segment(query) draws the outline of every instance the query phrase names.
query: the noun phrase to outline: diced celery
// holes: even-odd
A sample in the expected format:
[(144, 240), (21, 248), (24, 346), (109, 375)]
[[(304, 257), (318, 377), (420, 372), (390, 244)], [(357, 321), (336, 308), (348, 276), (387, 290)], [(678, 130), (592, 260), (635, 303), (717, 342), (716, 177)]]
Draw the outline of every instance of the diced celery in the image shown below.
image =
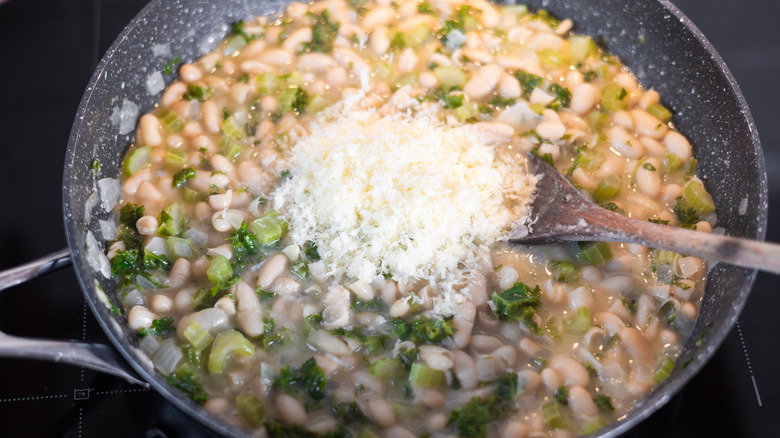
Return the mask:
[(683, 189), (683, 198), (695, 209), (702, 215), (710, 213), (716, 210), (712, 196), (707, 191), (700, 180), (696, 179), (692, 179), (687, 183)]
[(184, 151), (177, 149), (168, 149), (166, 156), (166, 166), (172, 169), (177, 170), (183, 168), (186, 160), (186, 154)]
[(144, 146), (135, 149), (126, 157), (123, 163), (123, 171), (127, 176), (131, 176), (150, 164), (151, 156), (151, 146)]
[(232, 355), (237, 354), (248, 356), (253, 355), (255, 351), (254, 344), (243, 336), (240, 332), (231, 329), (220, 333), (216, 337), (213, 343), (208, 362), (208, 369), (211, 374), (219, 374), (223, 372), (226, 360)]
[(251, 427), (257, 427), (264, 418), (264, 404), (254, 395), (248, 392), (241, 392), (236, 398), (236, 407), (239, 413), (246, 423)]
[(675, 155), (670, 153), (666, 153), (664, 160), (664, 166), (666, 170), (670, 173), (675, 171), (680, 168), (683, 163), (681, 159)]
[(247, 42), (245, 37), (241, 35), (235, 35), (227, 41), (227, 43), (223, 46), (222, 53), (226, 56), (230, 55), (236, 52), (246, 45)]
[(685, 162), (685, 166), (684, 171), (686, 176), (693, 176), (696, 172), (698, 164), (698, 160), (695, 158), (690, 158)]
[(233, 273), (232, 267), (226, 257), (222, 255), (218, 255), (211, 260), (211, 264), (207, 270), (207, 276), (209, 280), (213, 285), (217, 285), (226, 282), (232, 277)]
[(407, 45), (413, 49), (417, 49), (421, 47), (427, 39), (429, 37), (430, 33), (427, 25), (421, 23), (415, 30), (410, 33), (405, 35), (405, 40)]
[(550, 69), (554, 69), (558, 67), (563, 61), (563, 57), (560, 53), (553, 49), (549, 48), (544, 48), (537, 53), (539, 60), (546, 68)]
[(404, 371), (404, 365), (397, 359), (387, 358), (383, 358), (371, 364), (369, 370), (370, 375), (383, 379), (392, 380), (396, 379), (402, 375)]
[(471, 102), (462, 105), (455, 110), (455, 116), (458, 121), (464, 123), (475, 119), (479, 114), (479, 110), (478, 106), (475, 102)]
[(564, 322), (564, 331), (567, 333), (577, 335), (582, 335), (590, 329), (591, 323), (590, 313), (587, 307), (582, 306), (577, 308), (575, 312)]
[(621, 86), (613, 83), (605, 86), (602, 90), (601, 105), (603, 109), (609, 111), (622, 110), (626, 108), (626, 99), (628, 96), (628, 92)]
[(438, 389), (442, 387), (446, 381), (445, 373), (418, 362), (412, 364), (409, 379), (410, 383), (423, 387)]
[(228, 116), (224, 121), (221, 127), (223, 134), (228, 137), (238, 139), (245, 137), (245, 130), (243, 125), (233, 116)]
[(398, 78), (395, 83), (395, 88), (399, 88), (406, 85), (413, 85), (417, 83), (418, 77), (416, 73), (410, 73), (405, 75)]
[(434, 68), (433, 73), (436, 77), (441, 85), (446, 91), (455, 88), (461, 89), (464, 86), (467, 80), (466, 74), (460, 68), (449, 66), (442, 66)]
[(652, 378), (652, 383), (657, 386), (664, 382), (671, 374), (675, 366), (675, 361), (670, 358), (665, 358), (662, 364), (654, 374)]
[(592, 131), (599, 133), (606, 127), (610, 125), (610, 119), (608, 115), (602, 111), (598, 110), (593, 110), (586, 116), (586, 120), (588, 124)]
[(222, 149), (223, 155), (233, 160), (237, 157), (244, 152), (244, 145), (239, 141), (232, 137), (225, 136), (222, 140)]
[(544, 328), (551, 338), (556, 341), (561, 341), (562, 323), (560, 319), (555, 315), (551, 315), (547, 317), (544, 323)]
[(539, 115), (541, 115), (543, 112), (545, 108), (543, 104), (539, 102), (535, 102), (529, 106), (529, 109), (535, 113)]
[(607, 426), (606, 422), (602, 417), (597, 417), (592, 420), (584, 425), (580, 430), (580, 435), (587, 435), (595, 432)]
[(278, 101), (279, 109), (284, 113), (300, 112), (304, 110), (308, 100), (306, 92), (300, 87), (296, 86), (297, 87), (290, 87), (286, 88), (279, 94)]
[(276, 75), (272, 73), (264, 73), (259, 75), (258, 75), (255, 81), (256, 82), (257, 90), (259, 94), (264, 95), (274, 94), (279, 87), (279, 83), (278, 79)]
[(331, 105), (330, 101), (323, 97), (315, 94), (310, 100), (307, 105), (307, 110), (310, 112), (317, 112)]
[(248, 224), (248, 231), (256, 237), (261, 245), (270, 245), (280, 240), (288, 228), (288, 223), (281, 217), (277, 211), (273, 210), (267, 213), (262, 217), (253, 221)]
[(584, 61), (585, 59), (598, 53), (598, 49), (595, 43), (590, 36), (573, 35), (569, 39), (570, 46), (568, 52), (569, 57), (572, 64), (578, 64)]
[(178, 203), (173, 203), (164, 209), (161, 213), (160, 220), (160, 224), (157, 230), (158, 233), (164, 236), (178, 236), (181, 232), (181, 209)]
[(594, 197), (599, 201), (601, 201), (613, 198), (619, 195), (622, 185), (623, 185), (621, 176), (615, 175), (609, 175), (600, 181), (594, 192)]
[(177, 132), (182, 128), (184, 124), (178, 114), (171, 110), (166, 108), (160, 111), (158, 117), (164, 127), (170, 131)]
[(587, 150), (580, 153), (578, 167), (582, 168), (585, 172), (591, 173), (599, 169), (604, 160), (604, 156), (598, 152), (591, 150)]
[(214, 337), (209, 332), (201, 326), (199, 322), (194, 321), (186, 327), (183, 333), (184, 338), (191, 344), (191, 348), (195, 351), (201, 351), (213, 343)]
[(393, 68), (385, 62), (378, 61), (373, 64), (373, 71), (377, 78), (383, 80), (388, 81), (393, 74)]
[(665, 107), (656, 103), (654, 103), (647, 106), (646, 109), (648, 113), (664, 123), (668, 123), (672, 117), (672, 113)]
[(167, 239), (169, 254), (172, 261), (179, 258), (184, 258), (189, 260), (193, 259), (195, 254), (190, 244), (191, 243), (189, 239), (181, 238), (173, 236)]
[(565, 429), (567, 426), (565, 421), (563, 418), (558, 405), (556, 401), (552, 400), (543, 405), (541, 410), (543, 419), (545, 423), (549, 429)]
[(603, 264), (612, 259), (613, 255), (608, 245), (604, 242), (594, 242), (590, 243), (585, 243), (577, 254), (578, 259), (589, 264), (598, 266)]

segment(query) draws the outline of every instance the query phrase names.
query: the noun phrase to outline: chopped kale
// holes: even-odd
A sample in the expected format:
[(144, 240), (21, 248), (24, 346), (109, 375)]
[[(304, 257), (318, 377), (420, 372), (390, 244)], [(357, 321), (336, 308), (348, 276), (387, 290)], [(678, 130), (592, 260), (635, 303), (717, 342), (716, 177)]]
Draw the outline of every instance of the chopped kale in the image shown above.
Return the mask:
[(319, 260), (320, 258), (317, 247), (316, 242), (309, 241), (304, 244), (304, 254), (307, 259), (314, 260)]
[(377, 312), (382, 311), (385, 307), (384, 302), (381, 297), (376, 297), (370, 300), (362, 300), (353, 295), (351, 302), (351, 310), (354, 312)]
[(111, 260), (111, 268), (112, 276), (116, 277), (120, 273), (124, 271), (129, 271), (136, 270), (142, 263), (138, 249), (129, 249), (124, 251), (119, 251)]
[(187, 182), (195, 178), (196, 174), (195, 168), (191, 166), (181, 170), (175, 174), (174, 174), (172, 182), (172, 188), (179, 188), (187, 184)]
[(348, 425), (352, 425), (364, 423), (369, 423), (370, 421), (363, 413), (358, 406), (356, 402), (350, 402), (348, 403), (345, 402), (341, 403), (336, 403), (331, 407), (340, 424)]
[(597, 394), (592, 397), (595, 404), (603, 411), (609, 414), (614, 413), (615, 409), (613, 405), (610, 397), (604, 394)]
[(280, 390), (296, 397), (301, 387), (313, 400), (322, 400), (325, 396), (325, 389), (326, 379), (323, 371), (312, 357), (302, 364), (301, 369), (295, 369), (288, 364), (281, 369), (277, 380), (277, 384)]
[(418, 4), (418, 8), (417, 6), (418, 13), (422, 14), (426, 14), (435, 15), (435, 12), (431, 5), (431, 4), (426, 1), (423, 2)]
[(269, 438), (351, 438), (352, 434), (348, 430), (345, 425), (341, 425), (334, 430), (324, 433), (318, 433), (307, 430), (305, 427), (299, 425), (287, 426), (275, 421), (265, 421), (263, 424)]
[(261, 288), (258, 288), (256, 292), (261, 302), (266, 302), (271, 300), (275, 298), (276, 294), (274, 292), (266, 291)]
[(625, 308), (630, 311), (629, 312), (633, 314), (637, 312), (636, 301), (636, 299), (626, 297), (625, 295), (621, 295), (620, 299)]
[(307, 52), (321, 52), (326, 53), (331, 51), (333, 46), (333, 41), (337, 35), (339, 27), (339, 23), (330, 23), (329, 10), (325, 10), (320, 14), (309, 13), (308, 15), (312, 22), (311, 28), (312, 30), (312, 41), (303, 44), (303, 49)]
[(557, 387), (554, 393), (554, 398), (557, 403), (566, 406), (568, 405), (568, 390), (564, 385)]
[(189, 84), (187, 88), (187, 92), (183, 94), (182, 98), (186, 100), (194, 100), (203, 101), (207, 100), (211, 97), (213, 93), (211, 89), (207, 87), (200, 86), (196, 84)]
[(440, 344), (451, 335), (455, 332), (454, 323), (452, 320), (446, 320), (424, 316), (419, 316), (410, 322), (407, 322), (399, 318), (393, 318), (392, 322), (393, 326), (392, 331), (395, 336), (403, 341), (410, 340), (417, 344)]
[(144, 269), (149, 270), (155, 270), (168, 271), (172, 268), (172, 264), (168, 258), (164, 255), (159, 255), (155, 254), (148, 250), (144, 250), (143, 261), (143, 265)]
[(463, 103), (464, 98), (464, 94), (448, 94), (443, 97), (444, 104), (444, 108), (451, 109), (455, 109), (461, 107)]
[(363, 345), (363, 351), (365, 355), (370, 356), (379, 351), (385, 349), (385, 345), (388, 338), (386, 335), (379, 334), (374, 336), (371, 336), (364, 334), (361, 327), (356, 327), (352, 329), (348, 330), (342, 327), (337, 329), (331, 330), (329, 334), (357, 340)]
[(498, 400), (503, 401), (514, 401), (518, 392), (518, 375), (512, 371), (504, 374), (494, 381), (495, 386), (494, 393)]
[(528, 99), (534, 89), (542, 84), (543, 78), (539, 76), (519, 70), (515, 72), (515, 76), (518, 80), (523, 90), (523, 98)]
[(232, 34), (238, 36), (242, 37), (247, 43), (256, 38), (256, 36), (247, 34), (244, 28), (244, 21), (241, 20), (237, 22), (232, 26)]
[(529, 330), (538, 335), (542, 335), (542, 330), (533, 319), (537, 309), (541, 306), (540, 295), (540, 289), (538, 285), (533, 289), (527, 286), (522, 282), (518, 282), (508, 289), (500, 293), (493, 292), (491, 299), (494, 304), (493, 312), (497, 317), (503, 321), (521, 321)]
[(231, 241), (236, 259), (239, 262), (243, 261), (246, 257), (257, 253), (259, 246), (257, 239), (253, 234), (247, 231), (247, 223), (243, 222), (239, 229), (235, 230), (227, 240)]
[(461, 438), (479, 438), (487, 436), (487, 424), (501, 418), (510, 412), (510, 406), (508, 402), (498, 399), (495, 395), (486, 399), (475, 397), (470, 400), (467, 404), (460, 408), (451, 412), (449, 418), (449, 424), (455, 423), (458, 433)]
[(696, 225), (701, 219), (695, 208), (681, 196), (676, 199), (676, 203), (674, 210), (678, 222), (680, 227), (691, 229), (695, 229)]
[(560, 85), (554, 83), (550, 85), (549, 90), (555, 97), (555, 99), (549, 106), (554, 109), (561, 107), (569, 107), (571, 100), (571, 92), (566, 88)]
[(100, 161), (96, 158), (97, 159), (93, 159), (90, 166), (92, 170), (94, 179), (97, 179), (101, 165)]
[(153, 320), (151, 327), (147, 329), (143, 328), (138, 332), (138, 336), (143, 338), (143, 337), (151, 335), (156, 336), (162, 336), (169, 332), (174, 326), (174, 321), (172, 317), (165, 317)]
[(169, 384), (177, 388), (185, 393), (190, 398), (194, 401), (201, 404), (205, 403), (208, 399), (208, 395), (199, 379), (189, 365), (182, 365), (169, 375), (168, 380)]
[(649, 221), (649, 222), (657, 224), (668, 225), (669, 221), (667, 220), (658, 219), (654, 218), (651, 218), (647, 220)]
[(395, 32), (392, 37), (389, 46), (389, 50), (399, 52), (406, 48), (406, 42), (404, 38), (404, 34), (400, 32)]
[(125, 226), (137, 232), (136, 222), (144, 215), (144, 206), (142, 205), (139, 206), (134, 204), (125, 204), (120, 211), (120, 223)]
[(165, 75), (168, 75), (174, 72), (176, 65), (181, 61), (181, 57), (178, 53), (174, 54), (174, 55), (172, 59), (165, 63), (162, 69), (162, 73)]

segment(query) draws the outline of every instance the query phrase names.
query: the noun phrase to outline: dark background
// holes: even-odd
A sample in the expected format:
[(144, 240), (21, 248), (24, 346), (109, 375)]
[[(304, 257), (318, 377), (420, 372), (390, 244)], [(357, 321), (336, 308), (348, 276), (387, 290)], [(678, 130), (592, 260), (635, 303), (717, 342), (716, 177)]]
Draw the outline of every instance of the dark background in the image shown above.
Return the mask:
[[(100, 57), (122, 29), (145, 4), (146, 0), (0, 0), (0, 188), (0, 269), (6, 269), (66, 247), (61, 207), (62, 167), (69, 133), (81, 95)], [(777, 436), (780, 431), (780, 381), (775, 373), (780, 369), (780, 330), (777, 326), (780, 297), (776, 276), (761, 273), (739, 322), (715, 357), (678, 396), (628, 435), (634, 437), (752, 437)], [(0, 359), (0, 436), (86, 436), (141, 437), (207, 436), (193, 421), (185, 417), (155, 393), (111, 377), (74, 367), (26, 360)], [(703, 31), (727, 63), (741, 87), (754, 116), (763, 145), (770, 188), (768, 240), (780, 243), (780, 227), (776, 226), (780, 210), (780, 112), (777, 107), (780, 96), (780, 2), (768, 0), (676, 0), (676, 4)], [(71, 268), (66, 269), (0, 293), (0, 330), (19, 336), (106, 341), (87, 308)]]

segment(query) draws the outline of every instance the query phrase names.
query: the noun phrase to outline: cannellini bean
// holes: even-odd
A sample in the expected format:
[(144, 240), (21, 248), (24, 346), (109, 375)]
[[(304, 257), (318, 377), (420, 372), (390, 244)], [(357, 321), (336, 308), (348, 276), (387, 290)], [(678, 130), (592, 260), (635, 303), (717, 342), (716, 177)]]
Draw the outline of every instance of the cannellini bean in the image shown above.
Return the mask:
[(468, 81), (464, 87), (463, 91), (471, 100), (479, 100), (489, 95), (499, 82), (502, 72), (501, 68), (494, 64), (489, 64), (480, 68)]
[(374, 54), (380, 57), (386, 53), (389, 48), (390, 42), (388, 34), (388, 29), (384, 26), (378, 26), (370, 35), (369, 40), (369, 44)]
[(232, 190), (228, 190), (226, 193), (222, 194), (209, 195), (209, 205), (215, 210), (222, 210), (230, 207), (232, 200)]
[(549, 366), (561, 376), (567, 386), (571, 386), (575, 385), (582, 386), (586, 386), (589, 381), (589, 376), (588, 372), (583, 365), (572, 357), (560, 354), (553, 357), (550, 362)]
[(397, 67), (400, 72), (410, 72), (414, 69), (418, 62), (418, 58), (414, 50), (409, 48), (403, 50), (399, 56)]
[(392, 19), (395, 13), (393, 8), (385, 6), (378, 6), (370, 9), (363, 18), (360, 27), (366, 32), (370, 32), (378, 27), (387, 25)]
[(517, 98), (521, 96), (522, 92), (519, 82), (515, 77), (506, 73), (503, 73), (500, 80), (498, 84), (498, 92), (501, 97), (505, 99), (513, 99)]
[(588, 288), (584, 287), (578, 287), (569, 293), (568, 297), (570, 309), (575, 310), (581, 307), (584, 307), (591, 311), (593, 310), (594, 304), (592, 292)]
[(273, 66), (279, 67), (291, 64), (293, 57), (292, 53), (283, 49), (272, 49), (264, 52), (260, 54), (257, 58), (260, 62)]
[(517, 361), (518, 357), (517, 351), (514, 346), (508, 345), (503, 345), (492, 352), (491, 355), (495, 358), (499, 359), (503, 364), (505, 369), (510, 369), (514, 367)]
[(179, 78), (188, 83), (192, 83), (201, 80), (203, 76), (201, 70), (197, 67), (191, 64), (185, 64), (187, 63), (181, 65), (179, 69)]
[(391, 405), (386, 400), (378, 398), (368, 400), (364, 403), (365, 409), (364, 411), (367, 416), (379, 425), (386, 428), (393, 426), (396, 422), (396, 417)]
[(406, 428), (398, 425), (395, 425), (384, 431), (384, 438), (416, 438), (417, 435)]
[(644, 92), (641, 97), (637, 103), (637, 106), (642, 109), (646, 109), (648, 105), (654, 104), (658, 104), (660, 101), (660, 95), (655, 89), (651, 89)]
[(511, 420), (504, 425), (501, 429), (500, 438), (525, 438), (528, 433), (528, 427), (520, 420)]
[(573, 90), (580, 85), (584, 84), (584, 79), (582, 74), (578, 70), (573, 70), (566, 73), (565, 80), (565, 87), (571, 90)]
[(242, 72), (254, 75), (258, 75), (266, 73), (273, 73), (275, 68), (265, 63), (255, 60), (248, 60), (241, 63), (239, 67)]
[(453, 371), (460, 384), (463, 389), (471, 389), (476, 388), (479, 382), (476, 364), (473, 358), (463, 351), (461, 350), (453, 350)]
[(538, 389), (541, 384), (543, 379), (540, 375), (541, 374), (529, 369), (518, 371), (518, 376), (519, 390), (520, 394), (528, 395), (534, 392)]
[(494, 380), (499, 374), (503, 370), (499, 370), (499, 364), (497, 364), (495, 358), (490, 356), (482, 355), (476, 359), (476, 366), (478, 378), (480, 382), (486, 382)]
[(139, 131), (141, 138), (139, 143), (154, 146), (160, 146), (162, 143), (162, 135), (161, 131), (162, 127), (160, 121), (152, 114), (144, 114), (139, 121)]
[(661, 167), (657, 160), (653, 158), (648, 158), (637, 168), (635, 176), (635, 181), (637, 189), (643, 194), (649, 197), (653, 198), (657, 196), (661, 189), (661, 176), (660, 178)]
[(393, 303), (390, 308), (388, 312), (390, 316), (395, 317), (402, 317), (408, 314), (411, 310), (407, 298), (402, 298)]
[(154, 203), (159, 203), (163, 202), (164, 198), (161, 192), (157, 188), (154, 184), (149, 181), (145, 181), (140, 184), (135, 194), (137, 198), (144, 201), (148, 201)]
[(124, 182), (122, 187), (123, 191), (126, 196), (134, 196), (138, 190), (139, 186), (146, 181), (151, 181), (151, 174), (150, 169), (146, 168), (139, 171), (130, 177)]
[(563, 384), (563, 382), (558, 372), (551, 368), (547, 367), (540, 372), (541, 381), (549, 392), (553, 392), (554, 391)]
[(305, 409), (302, 403), (297, 399), (283, 392), (277, 395), (275, 402), (279, 416), (286, 423), (292, 425), (301, 425), (306, 423), (308, 417)]
[(164, 107), (169, 107), (179, 100), (182, 96), (187, 90), (187, 86), (183, 82), (176, 81), (167, 87), (167, 88), (163, 93), (160, 100), (160, 105)]
[(298, 61), (298, 66), (304, 69), (322, 72), (337, 66), (336, 60), (327, 55), (319, 53), (309, 53), (301, 56)]
[(334, 336), (323, 330), (318, 330), (308, 338), (308, 343), (321, 351), (338, 356), (343, 356), (348, 354), (352, 351), (347, 344), (339, 337)]
[(282, 44), (282, 48), (286, 51), (290, 53), (294, 53), (299, 51), (302, 44), (308, 42), (312, 41), (312, 31), (311, 27), (302, 27), (292, 33), (284, 40)]
[(466, 301), (457, 308), (453, 320), (456, 331), (452, 336), (453, 343), (455, 344), (456, 348), (464, 348), (470, 341), (476, 313), (476, 305), (471, 301)]
[(192, 310), (194, 297), (196, 292), (196, 288), (183, 288), (178, 292), (174, 298), (174, 304), (177, 311), (182, 312), (187, 312)]
[(434, 74), (428, 71), (420, 73), (418, 80), (420, 84), (423, 88), (430, 89), (435, 88), (438, 84), (438, 80)]
[(155, 234), (157, 230), (158, 224), (156, 216), (146, 215), (138, 219), (136, 223), (136, 227), (141, 235), (151, 235)]
[(384, 395), (387, 389), (384, 381), (369, 374), (368, 370), (364, 369), (354, 373), (353, 378), (354, 388), (361, 388), (366, 391), (378, 395)]
[(469, 345), (473, 350), (479, 353), (485, 354), (492, 351), (502, 346), (504, 344), (497, 338), (489, 335), (477, 334), (473, 334), (471, 338)]
[(598, 414), (598, 409), (594, 402), (590, 393), (582, 386), (573, 386), (568, 389), (569, 393), (568, 398), (569, 406), (575, 414), (592, 417)]
[(133, 306), (128, 313), (128, 324), (132, 330), (137, 331), (141, 330), (143, 328), (150, 328), (154, 320), (160, 317), (155, 313), (142, 306)]
[(619, 341), (625, 348), (629, 356), (644, 364), (649, 364), (652, 360), (652, 353), (648, 342), (642, 334), (636, 329), (632, 327), (624, 327), (618, 332)]
[(223, 116), (215, 101), (213, 100), (207, 100), (201, 104), (201, 119), (207, 131), (215, 134), (219, 132), (223, 120)]
[(423, 345), (418, 348), (421, 359), (431, 368), (444, 371), (453, 367), (453, 355), (452, 351), (446, 349), (435, 345)]
[(233, 317), (236, 313), (236, 307), (234, 301), (228, 296), (223, 296), (215, 303), (214, 307), (222, 310), (229, 317)]
[(636, 159), (641, 158), (644, 152), (644, 146), (632, 136), (628, 134), (625, 129), (615, 126), (609, 130), (607, 134), (613, 147), (622, 155), (628, 158)]
[(298, 281), (288, 276), (281, 276), (275, 280), (270, 287), (270, 291), (283, 296), (294, 297), (300, 291), (301, 285)]
[(204, 408), (209, 412), (213, 414), (218, 415), (223, 413), (229, 408), (229, 404), (228, 400), (222, 397), (212, 397), (214, 396), (208, 398), (208, 399), (204, 405)]
[(338, 66), (328, 71), (326, 75), (326, 78), (330, 86), (334, 89), (338, 90), (343, 87), (347, 80), (347, 73), (344, 67)]
[(537, 355), (541, 350), (541, 348), (536, 342), (529, 338), (522, 338), (519, 342), (519, 346), (520, 350), (528, 356), (533, 357)]
[(610, 312), (602, 312), (596, 315), (596, 322), (609, 332), (610, 335), (618, 334), (625, 326), (624, 322), (616, 315)]
[(258, 276), (257, 285), (259, 287), (267, 290), (271, 285), (283, 272), (287, 270), (289, 259), (283, 254), (276, 254), (269, 259), (263, 266)]
[(350, 311), (348, 306), (343, 304), (328, 305), (322, 313), (323, 323), (323, 327), (329, 330), (337, 329), (345, 326), (350, 323)]
[(668, 131), (664, 137), (663, 142), (669, 152), (684, 161), (690, 159), (692, 152), (691, 145), (687, 139), (676, 131)]
[(198, 322), (202, 328), (212, 333), (217, 333), (227, 329), (229, 323), (227, 314), (223, 310), (213, 307), (183, 316), (179, 321), (177, 325), (177, 332), (179, 339), (184, 340), (184, 331), (192, 322)]
[(563, 137), (565, 133), (566, 129), (564, 125), (560, 122), (550, 122), (546, 121), (537, 125), (536, 130), (540, 137), (546, 140), (557, 140)]
[(579, 115), (583, 115), (590, 111), (599, 99), (599, 92), (596, 87), (588, 83), (584, 83), (573, 88), (570, 107), (575, 114)]
[(168, 276), (168, 283), (169, 287), (174, 288), (179, 287), (183, 285), (190, 273), (190, 263), (187, 259), (179, 258), (174, 263)]
[(635, 109), (630, 111), (630, 115), (637, 133), (641, 136), (645, 136), (656, 139), (662, 138), (668, 132), (668, 127), (662, 122), (642, 109)]

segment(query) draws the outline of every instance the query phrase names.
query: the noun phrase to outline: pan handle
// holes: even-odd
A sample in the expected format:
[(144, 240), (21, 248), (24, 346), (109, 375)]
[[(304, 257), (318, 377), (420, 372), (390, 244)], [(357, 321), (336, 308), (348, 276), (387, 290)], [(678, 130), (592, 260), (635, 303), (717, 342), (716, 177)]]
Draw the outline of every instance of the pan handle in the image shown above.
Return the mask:
[(33, 279), (37, 277), (60, 269), (71, 265), (72, 263), (69, 250), (66, 248), (23, 265), (0, 272), (0, 291)]
[[(28, 339), (8, 335), (0, 331), (0, 357), (8, 357), (45, 360), (76, 365), (121, 377), (131, 383), (149, 387), (149, 384), (139, 379), (136, 374), (112, 348), (106, 345), (85, 343), (73, 341), (65, 341), (38, 339)], [(72, 263), (69, 250), (63, 249), (26, 264), (0, 272), (0, 291), (68, 266)]]

